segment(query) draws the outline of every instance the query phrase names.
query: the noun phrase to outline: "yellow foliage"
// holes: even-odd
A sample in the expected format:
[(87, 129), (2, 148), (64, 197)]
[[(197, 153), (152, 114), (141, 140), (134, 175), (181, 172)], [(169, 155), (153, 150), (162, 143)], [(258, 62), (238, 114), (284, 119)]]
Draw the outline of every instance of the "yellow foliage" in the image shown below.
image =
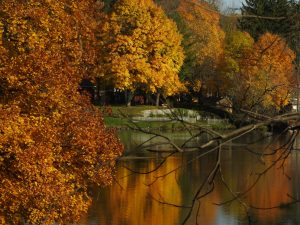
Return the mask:
[(202, 86), (202, 82), (199, 80), (195, 80), (193, 84), (193, 91), (198, 92), (200, 92)]
[(268, 33), (262, 35), (255, 44), (253, 40), (247, 33), (235, 32), (227, 40), (223, 61), (220, 65), (220, 78), (223, 82), (223, 94), (231, 96), (234, 98), (237, 107), (248, 108), (253, 109), (253, 107), (259, 108), (279, 110), (290, 102), (295, 82), (295, 70), (293, 62), (295, 55), (288, 46), (284, 39), (279, 36)]
[[(181, 29), (185, 37), (183, 42), (185, 47), (187, 61), (184, 66), (184, 76), (193, 84), (199, 80), (202, 84), (201, 91), (207, 91), (214, 88), (209, 85), (216, 75), (216, 69), (223, 51), (224, 33), (220, 25), (220, 14), (209, 9), (211, 6), (203, 1), (191, 0), (179, 0), (179, 4), (175, 11), (179, 14), (182, 25)], [(192, 85), (191, 89), (193, 89)]]
[(246, 88), (242, 78), (241, 71), (244, 64), (247, 60), (251, 51), (252, 51), (254, 43), (253, 39), (248, 33), (239, 31), (234, 31), (226, 34), (224, 50), (220, 61), (218, 65), (218, 75), (213, 79), (215, 88), (219, 90), (220, 94), (224, 96), (230, 96), (234, 98), (242, 93), (244, 93)]
[[(292, 93), (295, 86), (295, 67), (293, 63), (295, 56), (294, 52), (289, 48), (285, 40), (279, 36), (268, 33), (263, 34), (254, 46), (254, 50), (251, 57), (256, 60), (255, 66), (249, 71), (255, 74), (249, 74), (249, 76), (254, 76), (258, 74), (262, 74), (264, 78), (259, 79), (260, 85), (262, 85), (265, 91), (266, 96), (263, 101), (263, 104), (267, 107), (272, 106), (278, 109), (288, 104)], [(250, 77), (251, 81), (254, 78)], [(257, 86), (259, 84), (253, 83)], [(244, 70), (247, 72), (249, 70)]]
[(124, 90), (134, 90), (138, 88), (154, 93), (161, 91), (166, 95), (171, 95), (179, 92), (183, 89), (183, 85), (180, 81), (178, 76), (184, 57), (183, 50), (181, 46), (181, 36), (178, 32), (175, 23), (166, 17), (162, 9), (155, 5), (152, 0), (122, 0), (115, 3), (113, 11), (107, 17), (99, 32), (100, 40), (99, 71), (99, 76), (119, 89)]
[(114, 167), (114, 161), (120, 154), (123, 148), (113, 132), (105, 128), (100, 112), (92, 106), (88, 98), (79, 94), (78, 89), (78, 84), (92, 69), (95, 63), (94, 33), (96, 28), (96, 16), (99, 9), (92, 0), (29, 0), (25, 1), (13, 0), (1, 0), (0, 5), (0, 41), (0, 81), (0, 134), (0, 221), (9, 224), (51, 224), (55, 223), (64, 224), (78, 220), (81, 215), (87, 211), (90, 201), (87, 190), (89, 184), (106, 185), (111, 183)]

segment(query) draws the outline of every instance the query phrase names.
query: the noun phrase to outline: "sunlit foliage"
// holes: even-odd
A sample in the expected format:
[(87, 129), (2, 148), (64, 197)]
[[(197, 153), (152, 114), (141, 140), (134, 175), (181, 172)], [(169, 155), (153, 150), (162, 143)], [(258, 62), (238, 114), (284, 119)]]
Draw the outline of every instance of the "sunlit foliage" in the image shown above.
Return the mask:
[(221, 96), (229, 96), (230, 98), (235, 100), (235, 97), (242, 98), (242, 93), (244, 93), (245, 84), (242, 82), (244, 81), (242, 72), (244, 63), (252, 50), (253, 49), (254, 41), (253, 39), (248, 33), (239, 31), (235, 31), (226, 34), (226, 36), (224, 48), (224, 52), (218, 65), (218, 74), (213, 81), (214, 90), (218, 91)]
[(289, 45), (290, 48), (296, 53), (297, 57), (296, 62), (299, 66), (300, 58), (300, 16), (300, 1), (296, 0), (246, 0), (241, 9), (242, 15), (255, 15), (265, 17), (272, 17), (276, 19), (268, 19), (251, 17), (247, 17), (247, 16), (239, 18), (238, 23), (239, 28), (250, 33), (256, 40), (262, 35), (266, 32), (268, 32), (279, 35), (285, 39)]
[(259, 95), (264, 94), (264, 98), (260, 97), (262, 105), (266, 108), (272, 106), (278, 109), (288, 104), (295, 86), (295, 67), (293, 63), (295, 56), (294, 52), (289, 47), (286, 41), (279, 36), (268, 33), (263, 34), (254, 45), (254, 50), (250, 56), (250, 65), (246, 67), (245, 74), (249, 76), (249, 85), (259, 88), (259, 91), (255, 93)]
[(184, 43), (186, 54), (186, 58), (182, 74), (188, 80), (195, 91), (201, 91), (204, 95), (212, 91), (211, 80), (213, 80), (216, 73), (216, 66), (223, 51), (224, 33), (220, 26), (220, 14), (213, 10), (212, 11), (212, 6), (204, 2), (193, 0), (180, 0), (178, 7), (176, 10), (180, 18), (177, 20), (181, 21), (181, 30), (184, 35)]
[(294, 88), (295, 80), (295, 70), (293, 62), (295, 55), (284, 40), (280, 36), (267, 33), (261, 36), (257, 42), (252, 39), (248, 33), (238, 31), (231, 34), (226, 41), (224, 56), (220, 66), (220, 73), (218, 81), (216, 85), (222, 91), (222, 95), (230, 96), (233, 100), (236, 108), (253, 109), (271, 109), (277, 111), (281, 109), (290, 102)]
[(118, 89), (133, 91), (137, 89), (141, 89), (151, 93), (161, 92), (166, 95), (171, 95), (179, 92), (185, 88), (180, 81), (178, 76), (184, 57), (183, 50), (181, 46), (181, 36), (178, 32), (175, 23), (164, 14), (163, 10), (153, 3), (152, 0), (120, 0), (115, 3), (111, 13), (107, 16), (106, 23), (104, 23), (99, 32), (100, 46), (99, 64), (100, 68), (98, 72), (100, 78), (111, 84)]
[(79, 219), (82, 213), (86, 212), (90, 201), (87, 191), (88, 185), (93, 184), (105, 185), (112, 181), (112, 174), (115, 159), (123, 149), (113, 132), (106, 130), (101, 116), (97, 109), (91, 105), (88, 98), (78, 93), (78, 85), (82, 78), (92, 71), (95, 57), (94, 38), (94, 31), (97, 26), (95, 20), (101, 5), (89, 0), (76, 1), (70, 0), (48, 0), (34, 1), (5, 0), (0, 2), (0, 97), (0, 200), (0, 215), (6, 224), (50, 224), (57, 222), (61, 224)]

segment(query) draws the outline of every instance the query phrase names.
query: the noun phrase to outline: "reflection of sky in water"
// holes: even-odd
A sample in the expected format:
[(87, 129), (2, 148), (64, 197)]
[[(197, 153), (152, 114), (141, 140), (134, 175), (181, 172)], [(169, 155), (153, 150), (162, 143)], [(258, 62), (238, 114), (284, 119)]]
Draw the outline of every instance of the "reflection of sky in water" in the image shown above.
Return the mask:
[(216, 225), (238, 225), (238, 223), (236, 219), (232, 217), (225, 213), (222, 207), (218, 207), (217, 210), (217, 212)]

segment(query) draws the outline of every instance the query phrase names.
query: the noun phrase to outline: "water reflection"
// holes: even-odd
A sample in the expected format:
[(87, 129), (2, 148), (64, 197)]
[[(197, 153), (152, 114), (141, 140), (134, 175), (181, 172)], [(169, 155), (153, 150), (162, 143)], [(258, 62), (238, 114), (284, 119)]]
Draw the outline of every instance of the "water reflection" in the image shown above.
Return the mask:
[[(161, 162), (161, 157), (165, 154), (157, 154), (154, 158), (132, 159), (123, 160), (118, 163), (116, 182), (110, 187), (94, 190), (94, 202), (87, 216), (81, 220), (81, 224), (86, 225), (94, 224), (109, 225), (176, 225), (181, 223), (187, 214), (188, 210), (159, 203), (157, 200), (178, 205), (190, 205), (196, 191), (214, 165), (216, 154), (210, 154), (197, 160), (198, 153), (185, 155), (179, 155), (169, 158), (166, 164), (158, 170), (149, 174), (133, 174), (123, 166), (125, 166), (142, 172), (151, 171)], [(291, 157), (286, 160), (282, 168), (279, 164), (267, 172), (243, 199), (250, 205), (262, 208), (267, 208), (291, 201), (287, 194), (299, 197), (299, 182), (300, 178), (297, 172), (300, 170), (300, 153), (294, 151)], [(259, 174), (272, 164), (279, 155), (275, 155), (271, 158), (262, 160), (261, 156), (249, 153), (241, 143), (252, 142), (256, 137), (252, 135), (224, 147), (222, 158), (222, 170), (226, 182), (235, 193), (247, 190), (254, 182)], [(214, 225), (223, 225), (248, 224), (248, 219), (244, 208), (236, 201), (224, 206), (217, 206), (213, 203), (220, 203), (233, 197), (218, 178), (216, 182), (214, 191), (203, 199), (196, 219), (197, 208), (194, 208), (192, 215), (187, 224), (195, 224)], [(291, 206), (267, 210), (252, 210), (251, 217), (253, 224), (300, 224), (298, 216), (300, 207), (296, 204)], [(132, 149), (147, 139), (148, 135), (125, 132), (120, 135), (128, 149)], [(275, 142), (271, 139), (267, 139), (262, 143), (257, 143), (250, 149), (260, 152), (263, 144), (272, 143), (274, 149), (279, 147), (282, 142)], [(171, 135), (181, 144), (189, 134), (175, 133)], [(171, 171), (181, 165), (180, 170), (158, 179), (156, 178)], [(150, 154), (143, 152), (136, 155), (146, 157)]]
[[(161, 204), (153, 199), (156, 199), (162, 201), (170, 201), (176, 204), (181, 204), (181, 191), (179, 185), (176, 180), (175, 173), (162, 179), (160, 179), (152, 185), (146, 186), (152, 182), (158, 173), (152, 173), (148, 175), (136, 175), (132, 176), (130, 171), (123, 168), (122, 165), (129, 163), (125, 162), (121, 162), (119, 165), (117, 175), (117, 182), (113, 186), (103, 190), (97, 190), (95, 194), (95, 202), (90, 211), (89, 217), (84, 224), (98, 224), (117, 225), (121, 224), (128, 225), (153, 224), (162, 224), (171, 225), (179, 223), (180, 209), (175, 207), (162, 206)], [(150, 161), (136, 162), (136, 166), (148, 170), (153, 170), (157, 163), (152, 160)], [(176, 160), (171, 160), (165, 167), (161, 168), (160, 172), (165, 173), (175, 166)], [(94, 221), (90, 222), (91, 217)]]

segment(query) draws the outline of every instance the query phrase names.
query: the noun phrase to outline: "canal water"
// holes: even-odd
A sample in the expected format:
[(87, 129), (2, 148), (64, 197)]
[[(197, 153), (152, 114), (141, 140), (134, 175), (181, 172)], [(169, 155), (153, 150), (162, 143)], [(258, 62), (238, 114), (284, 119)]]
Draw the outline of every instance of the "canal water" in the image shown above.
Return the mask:
[[(82, 218), (80, 225), (181, 225), (189, 212), (189, 208), (176, 206), (190, 206), (197, 190), (215, 164), (216, 158), (216, 153), (212, 153), (199, 157), (204, 152), (196, 152), (185, 154), (179, 154), (169, 157), (159, 169), (155, 170), (166, 154), (165, 150), (170, 150), (170, 146), (154, 146), (150, 148), (163, 152), (155, 153), (142, 150), (138, 150), (127, 157), (118, 161), (116, 177), (112, 186), (104, 188), (96, 188), (92, 190), (94, 200), (87, 215)], [(227, 184), (236, 195), (248, 189), (255, 181), (259, 175), (279, 157), (279, 153), (266, 157), (261, 156), (262, 151), (266, 153), (273, 149), (279, 148), (287, 139), (283, 138), (275, 139), (271, 137), (261, 138), (263, 134), (253, 133), (228, 144), (222, 147), (221, 164), (222, 172), (226, 185), (221, 181), (220, 176), (216, 177), (213, 191), (202, 199), (200, 205), (196, 205), (186, 224), (217, 225), (232, 225), (257, 224), (262, 225), (285, 224), (300, 224), (300, 204), (284, 204), (291, 201), (291, 197), (300, 198), (300, 178), (299, 174), (300, 168), (300, 152), (295, 151), (282, 163), (277, 164), (261, 176), (256, 185), (242, 198), (242, 202), (255, 207), (264, 209), (251, 209), (248, 215), (243, 204), (238, 201), (233, 201), (223, 205), (216, 205), (232, 199), (232, 195), (226, 186)], [(136, 147), (150, 138), (150, 135), (128, 131), (122, 131), (119, 135), (126, 147), (126, 154), (135, 151)], [(179, 144), (188, 139), (191, 134), (180, 132), (167, 133), (173, 141)], [(134, 174), (130, 169), (144, 173), (154, 170), (154, 172), (147, 174)], [(149, 143), (159, 143), (164, 140), (154, 140)], [(195, 139), (194, 144), (198, 143), (199, 139)], [(276, 206), (280, 206), (273, 209), (268, 209)]]

